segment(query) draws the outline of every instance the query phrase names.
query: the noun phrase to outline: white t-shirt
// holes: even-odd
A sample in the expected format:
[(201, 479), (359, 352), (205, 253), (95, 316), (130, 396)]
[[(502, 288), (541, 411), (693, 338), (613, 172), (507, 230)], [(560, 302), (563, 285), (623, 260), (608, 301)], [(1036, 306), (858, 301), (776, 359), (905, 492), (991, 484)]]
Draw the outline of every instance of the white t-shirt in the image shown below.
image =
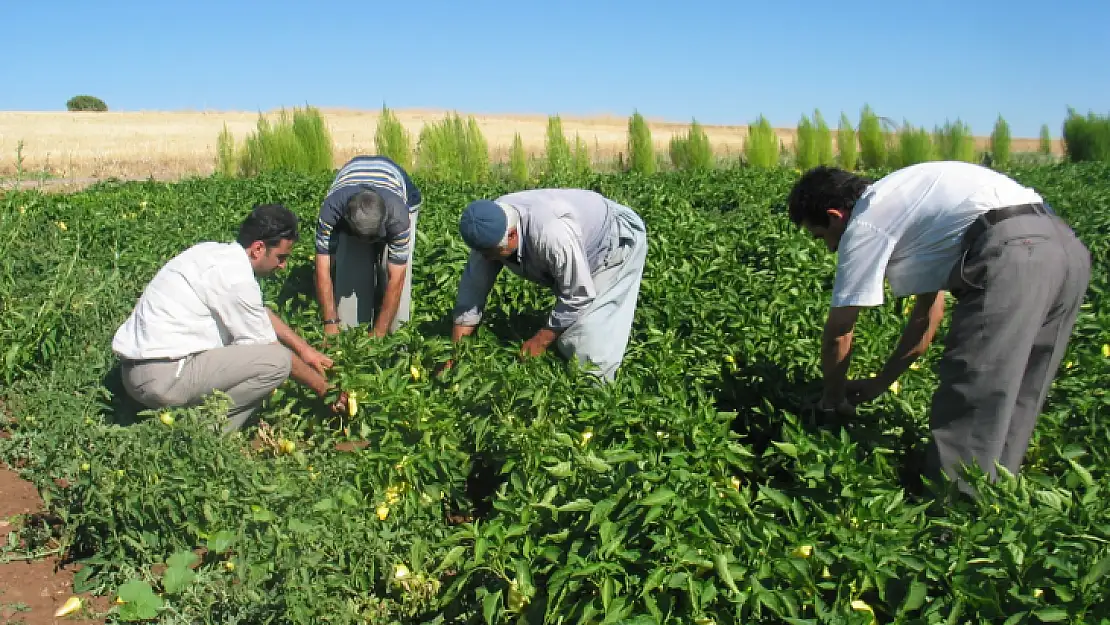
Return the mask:
[(1034, 191), (991, 169), (970, 163), (941, 161), (918, 164), (893, 172), (869, 186), (853, 210), (839, 245), (837, 266), (831, 306), (878, 306), (884, 302), (883, 281), (885, 276), (896, 298), (946, 289), (948, 276), (960, 256), (962, 235), (980, 214), (992, 209), (1020, 204), (1042, 202), (1042, 198)]
[(234, 344), (260, 344), (277, 342), (277, 338), (263, 301), (261, 290), (245, 250), (237, 243), (202, 242), (189, 248), (164, 265), (147, 286), (132, 313), (117, 331), (112, 342), (113, 351), (121, 358), (135, 360), (168, 358), (175, 359), (203, 351)]

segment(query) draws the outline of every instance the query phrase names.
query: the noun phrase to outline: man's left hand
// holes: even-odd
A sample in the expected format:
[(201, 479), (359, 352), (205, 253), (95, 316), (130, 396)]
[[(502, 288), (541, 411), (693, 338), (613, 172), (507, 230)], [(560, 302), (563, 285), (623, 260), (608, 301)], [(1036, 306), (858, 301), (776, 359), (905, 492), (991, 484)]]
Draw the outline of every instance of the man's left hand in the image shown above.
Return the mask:
[(333, 360), (324, 354), (313, 348), (307, 347), (300, 355), (303, 361), (322, 375), (324, 375), (325, 370), (331, 368), (334, 364)]
[(523, 343), (521, 350), (522, 357), (533, 357), (541, 355), (545, 352), (558, 335), (550, 329), (544, 328), (537, 332), (535, 336)]
[(521, 354), (525, 357), (534, 357), (542, 355), (547, 349), (548, 345), (541, 339), (534, 337), (522, 343)]
[(847, 381), (845, 389), (848, 401), (855, 405), (871, 402), (881, 396), (886, 391), (889, 386), (880, 377), (873, 377)]

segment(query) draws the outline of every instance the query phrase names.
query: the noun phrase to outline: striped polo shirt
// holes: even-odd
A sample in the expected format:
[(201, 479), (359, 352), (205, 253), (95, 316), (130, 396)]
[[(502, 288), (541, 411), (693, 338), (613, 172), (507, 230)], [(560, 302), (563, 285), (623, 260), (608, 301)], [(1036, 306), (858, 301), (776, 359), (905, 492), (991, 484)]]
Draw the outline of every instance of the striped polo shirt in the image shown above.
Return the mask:
[(386, 234), (389, 262), (395, 264), (407, 264), (411, 253), (411, 221), (408, 214), (419, 210), (422, 200), (420, 191), (404, 169), (386, 156), (359, 156), (352, 159), (339, 170), (322, 203), (317, 226), (315, 245), (317, 254), (335, 254), (338, 240), (333, 236), (337, 231), (346, 229), (345, 218), (348, 200), (360, 191), (369, 188), (379, 192), (386, 205)]

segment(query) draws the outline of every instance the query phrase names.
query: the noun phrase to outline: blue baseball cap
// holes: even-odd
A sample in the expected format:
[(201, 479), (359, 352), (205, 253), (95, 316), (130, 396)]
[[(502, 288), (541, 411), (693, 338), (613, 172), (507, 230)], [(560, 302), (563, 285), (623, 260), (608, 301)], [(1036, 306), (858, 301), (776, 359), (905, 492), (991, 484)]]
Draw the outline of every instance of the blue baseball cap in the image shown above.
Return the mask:
[(508, 227), (508, 221), (503, 209), (494, 201), (482, 199), (471, 202), (464, 211), (461, 217), (459, 225), (460, 234), (469, 247), (482, 250), (498, 247), (502, 240)]

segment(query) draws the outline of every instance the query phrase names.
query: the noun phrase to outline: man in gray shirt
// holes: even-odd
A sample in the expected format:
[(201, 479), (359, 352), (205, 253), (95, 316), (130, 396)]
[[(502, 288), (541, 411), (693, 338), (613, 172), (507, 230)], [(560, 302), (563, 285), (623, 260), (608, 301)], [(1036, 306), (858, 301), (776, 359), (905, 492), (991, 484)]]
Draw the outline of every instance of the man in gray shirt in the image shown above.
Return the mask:
[(542, 355), (553, 342), (563, 356), (596, 366), (592, 373), (605, 380), (612, 380), (624, 356), (630, 334), (648, 247), (646, 229), (641, 218), (632, 210), (591, 191), (576, 189), (539, 189), (508, 194), (493, 200), (480, 199), (468, 205), (460, 220), (460, 235), (472, 250), (461, 280), (454, 312), (453, 342), (471, 334), (481, 320), (489, 293), (503, 267), (524, 278), (551, 289), (556, 296), (556, 303), (543, 328), (521, 346), (524, 356)]

